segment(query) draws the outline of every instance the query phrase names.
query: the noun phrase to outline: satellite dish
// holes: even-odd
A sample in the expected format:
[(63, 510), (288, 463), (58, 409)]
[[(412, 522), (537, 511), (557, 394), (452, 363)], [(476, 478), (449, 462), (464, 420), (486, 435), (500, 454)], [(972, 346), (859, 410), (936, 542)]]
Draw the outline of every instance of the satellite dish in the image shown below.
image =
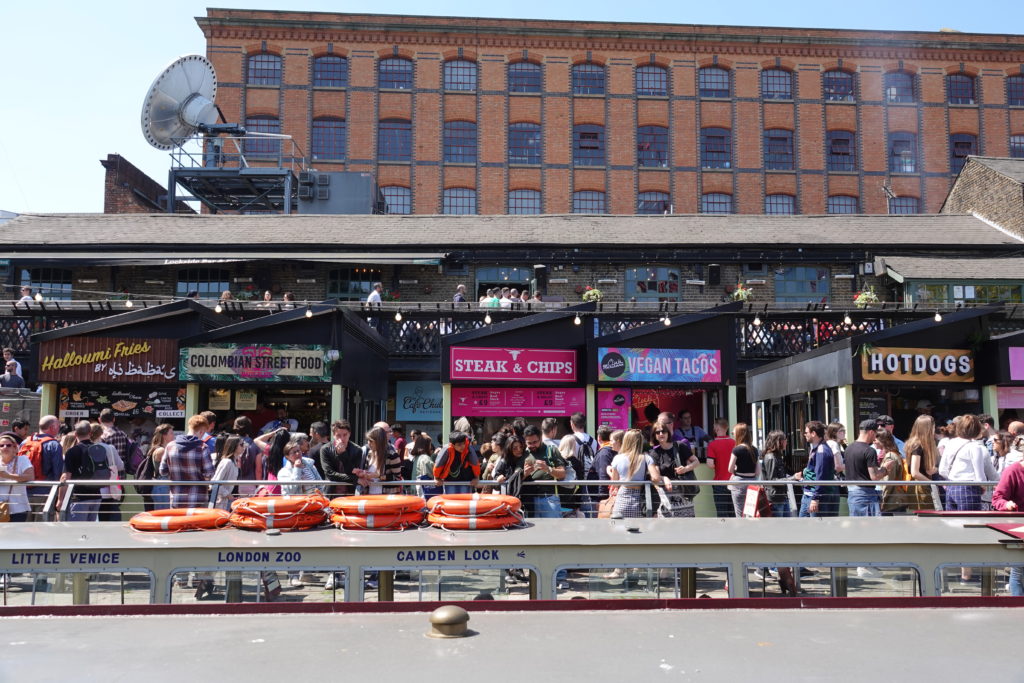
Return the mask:
[(217, 88), (216, 74), (212, 63), (202, 55), (193, 54), (180, 57), (167, 66), (153, 82), (146, 95), (141, 114), (142, 131), (148, 142), (157, 149), (168, 150), (180, 146), (198, 130), (205, 132), (208, 127), (216, 124), (219, 113), (214, 101)]

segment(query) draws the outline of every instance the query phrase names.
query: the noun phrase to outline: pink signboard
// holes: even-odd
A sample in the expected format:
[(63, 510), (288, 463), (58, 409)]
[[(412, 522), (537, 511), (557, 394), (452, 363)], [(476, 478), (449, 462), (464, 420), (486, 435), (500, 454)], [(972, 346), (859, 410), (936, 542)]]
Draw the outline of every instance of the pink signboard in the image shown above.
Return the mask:
[(630, 428), (630, 416), (632, 401), (631, 390), (627, 388), (599, 388), (597, 391), (598, 425), (606, 425), (614, 430)]
[(1010, 380), (1024, 380), (1024, 347), (1010, 347), (1008, 350), (1009, 358)]
[(1024, 408), (1024, 387), (997, 387), (997, 398), (999, 409), (1017, 409)]
[(478, 417), (483, 416), (514, 417), (565, 416), (585, 411), (585, 388), (546, 388), (540, 389), (495, 387), (481, 388), (470, 388), (452, 387), (452, 412), (454, 416)]
[(577, 377), (577, 355), (575, 350), (454, 347), (450, 347), (450, 381), (469, 380), (532, 382), (575, 382)]

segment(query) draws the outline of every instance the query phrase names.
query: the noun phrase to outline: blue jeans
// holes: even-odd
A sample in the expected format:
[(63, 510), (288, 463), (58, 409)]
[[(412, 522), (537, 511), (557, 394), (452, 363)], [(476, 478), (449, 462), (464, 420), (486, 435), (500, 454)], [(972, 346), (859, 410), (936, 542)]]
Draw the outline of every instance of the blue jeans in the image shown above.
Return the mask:
[(549, 496), (539, 496), (534, 499), (534, 516), (538, 518), (561, 518), (562, 514), (559, 498), (556, 494)]
[(813, 513), (809, 511), (809, 506), (812, 499), (808, 496), (804, 495), (801, 500), (799, 513), (799, 517), (824, 517), (837, 516), (838, 512), (838, 497), (832, 497), (820, 496), (818, 500), (819, 505), (818, 511)]
[(852, 517), (869, 516), (881, 516), (880, 499), (878, 492), (871, 488), (867, 488), (859, 486), (850, 487), (848, 494), (849, 515)]
[(772, 504), (772, 517), (792, 517), (792, 511), (790, 507), (788, 499), (783, 499), (777, 502), (773, 501)]
[(469, 494), (474, 492), (473, 488), (467, 484), (451, 483), (445, 482), (443, 485), (443, 494)]
[(97, 499), (93, 499), (74, 501), (70, 504), (69, 511), (69, 521), (76, 522), (96, 522), (101, 500)]
[(1011, 596), (1024, 597), (1024, 567), (1017, 566), (1015, 567), (1011, 567), (1009, 573), (1009, 589)]
[(724, 485), (712, 485), (712, 491), (717, 517), (730, 518), (735, 517), (735, 512), (731, 493), (728, 486)]

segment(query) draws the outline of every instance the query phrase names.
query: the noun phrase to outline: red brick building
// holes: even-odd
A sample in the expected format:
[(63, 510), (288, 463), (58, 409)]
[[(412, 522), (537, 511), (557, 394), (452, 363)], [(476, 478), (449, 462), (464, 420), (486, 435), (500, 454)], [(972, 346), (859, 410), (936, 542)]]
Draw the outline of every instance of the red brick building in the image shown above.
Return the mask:
[(229, 120), (243, 121), (250, 129), (290, 134), (320, 170), (368, 171), (375, 174), (393, 212), (431, 213), (755, 213), (937, 213), (966, 155), (1024, 156), (1024, 36), (519, 20), (312, 13), (213, 9), (198, 19), (219, 77), (218, 103)]

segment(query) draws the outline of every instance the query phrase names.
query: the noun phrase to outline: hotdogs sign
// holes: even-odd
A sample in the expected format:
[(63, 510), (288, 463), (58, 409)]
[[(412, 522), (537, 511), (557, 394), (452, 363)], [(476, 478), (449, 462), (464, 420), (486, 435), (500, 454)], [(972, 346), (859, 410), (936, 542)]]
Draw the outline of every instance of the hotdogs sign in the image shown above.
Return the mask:
[(68, 337), (61, 339), (44, 342), (40, 345), (40, 380), (46, 382), (115, 382), (161, 383), (177, 379), (176, 357), (177, 341), (168, 339), (146, 339), (83, 337)]
[(861, 354), (861, 374), (864, 381), (945, 382), (974, 382), (974, 360), (971, 351), (960, 349), (941, 349), (886, 347), (874, 347)]

